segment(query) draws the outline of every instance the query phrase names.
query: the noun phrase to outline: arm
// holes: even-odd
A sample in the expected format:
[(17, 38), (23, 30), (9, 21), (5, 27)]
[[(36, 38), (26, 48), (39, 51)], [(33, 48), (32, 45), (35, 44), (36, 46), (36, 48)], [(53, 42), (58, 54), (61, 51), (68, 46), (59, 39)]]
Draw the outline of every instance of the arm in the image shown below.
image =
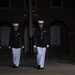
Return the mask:
[(23, 49), (24, 47), (24, 33), (23, 32), (19, 35), (21, 35), (21, 45)]
[(33, 41), (34, 49), (36, 47), (37, 37), (37, 30), (35, 30), (34, 33), (33, 37)]
[(50, 38), (49, 31), (48, 29), (47, 31), (47, 35), (46, 33), (47, 39), (47, 49), (49, 46)]
[(9, 48), (11, 48), (12, 38), (12, 33), (10, 31), (9, 40)]
[(1, 38), (0, 40), (0, 50), (1, 48)]

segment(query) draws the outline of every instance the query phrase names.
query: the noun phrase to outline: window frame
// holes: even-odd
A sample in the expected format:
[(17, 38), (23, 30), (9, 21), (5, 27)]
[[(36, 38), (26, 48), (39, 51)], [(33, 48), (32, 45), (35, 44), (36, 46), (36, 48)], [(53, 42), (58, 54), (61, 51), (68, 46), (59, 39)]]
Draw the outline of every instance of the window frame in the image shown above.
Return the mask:
[(7, 7), (0, 7), (0, 9), (10, 9), (10, 0), (9, 1), (9, 6)]
[[(25, 1), (27, 0), (24, 0), (24, 8), (28, 9), (27, 8), (29, 7), (26, 6), (26, 2)], [(32, 6), (33, 9), (35, 9), (37, 5), (37, 1), (35, 0), (35, 6), (34, 7)]]
[(52, 6), (52, 0), (51, 1), (51, 8), (63, 8), (63, 0), (61, 0), (61, 6)]

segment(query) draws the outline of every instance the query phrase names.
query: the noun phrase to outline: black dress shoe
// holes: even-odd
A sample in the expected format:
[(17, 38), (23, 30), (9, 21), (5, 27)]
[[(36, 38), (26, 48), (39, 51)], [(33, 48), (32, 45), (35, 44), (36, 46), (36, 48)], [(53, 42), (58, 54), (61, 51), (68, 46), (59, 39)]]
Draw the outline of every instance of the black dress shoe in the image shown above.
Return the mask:
[(38, 64), (37, 69), (40, 69), (40, 65), (39, 66)]
[(14, 68), (15, 68), (15, 65), (11, 66)]
[(13, 68), (18, 68), (18, 66), (13, 65)]

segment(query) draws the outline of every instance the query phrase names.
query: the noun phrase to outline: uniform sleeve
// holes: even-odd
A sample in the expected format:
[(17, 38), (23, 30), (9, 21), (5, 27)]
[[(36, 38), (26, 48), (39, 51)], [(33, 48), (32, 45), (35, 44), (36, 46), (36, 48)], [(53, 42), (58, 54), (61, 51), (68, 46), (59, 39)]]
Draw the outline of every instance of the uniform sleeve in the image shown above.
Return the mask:
[(24, 46), (24, 36), (22, 32), (21, 35), (21, 45)]
[(0, 40), (0, 48), (1, 46), (1, 38)]
[(35, 30), (33, 36), (33, 45), (36, 45), (37, 37), (37, 30)]
[(13, 36), (12, 32), (10, 32), (9, 39), (9, 46), (11, 46), (12, 40), (12, 34)]
[(47, 38), (47, 45), (49, 45), (50, 39), (49, 30), (47, 28), (47, 36), (46, 34)]

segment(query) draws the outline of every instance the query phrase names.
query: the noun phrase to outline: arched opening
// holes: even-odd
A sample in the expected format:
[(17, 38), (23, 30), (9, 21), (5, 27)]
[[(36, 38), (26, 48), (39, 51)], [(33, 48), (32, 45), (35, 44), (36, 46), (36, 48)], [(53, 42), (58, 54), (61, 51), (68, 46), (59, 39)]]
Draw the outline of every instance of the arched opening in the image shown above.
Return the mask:
[(66, 23), (64, 23), (60, 21), (55, 21), (51, 23), (49, 28), (50, 30), (50, 49), (48, 51), (48, 55), (57, 56), (61, 56), (59, 55), (64, 56), (68, 55), (68, 29), (65, 24)]
[[(24, 47), (23, 52), (23, 56), (29, 56), (30, 55), (30, 51), (29, 40), (29, 23), (27, 22), (25, 22), (21, 27), (20, 31), (21, 29), (21, 37), (24, 41)], [(37, 23), (35, 22), (33, 22), (33, 34), (35, 29), (36, 27), (37, 29)], [(32, 52), (34, 56), (34, 53), (37, 51), (33, 49), (33, 52)]]
[[(8, 49), (9, 45), (9, 37), (11, 29), (12, 28), (10, 23), (6, 22), (0, 22), (0, 47), (1, 45), (0, 55), (11, 55), (11, 51)], [(8, 51), (7, 52), (7, 50), (8, 50)]]

